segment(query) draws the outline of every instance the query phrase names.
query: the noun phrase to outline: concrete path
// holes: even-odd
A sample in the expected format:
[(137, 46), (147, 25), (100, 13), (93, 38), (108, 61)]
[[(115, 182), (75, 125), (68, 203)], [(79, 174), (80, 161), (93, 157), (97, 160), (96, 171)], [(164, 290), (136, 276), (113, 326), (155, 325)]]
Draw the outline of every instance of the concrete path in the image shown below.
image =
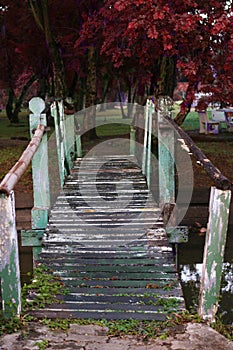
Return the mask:
[(181, 332), (169, 337), (165, 340), (158, 339), (150, 340), (146, 343), (139, 339), (133, 336), (117, 337), (112, 337), (107, 335), (108, 329), (98, 326), (91, 325), (83, 326), (72, 324), (68, 331), (51, 331), (45, 326), (38, 326), (38, 323), (30, 323), (29, 333), (17, 333), (10, 335), (5, 335), (0, 338), (0, 350), (38, 350), (42, 349), (57, 350), (142, 350), (233, 350), (233, 342), (229, 342), (228, 340), (211, 328), (204, 324), (189, 323), (181, 327)]

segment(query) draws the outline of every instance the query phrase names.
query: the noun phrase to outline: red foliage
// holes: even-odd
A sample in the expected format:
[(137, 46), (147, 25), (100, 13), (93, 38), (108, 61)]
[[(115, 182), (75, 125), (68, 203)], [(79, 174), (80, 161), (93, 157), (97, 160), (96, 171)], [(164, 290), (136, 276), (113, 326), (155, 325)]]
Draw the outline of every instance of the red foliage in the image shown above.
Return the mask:
[(204, 86), (204, 90), (211, 92), (220, 100), (232, 100), (232, 88), (233, 80), (232, 76), (233, 32), (233, 26), (232, 5), (226, 6), (226, 1), (211, 0), (206, 2), (201, 0), (174, 0), (170, 2), (163, 0), (154, 1), (126, 0), (108, 0), (94, 18), (88, 18), (83, 27), (83, 38), (96, 43), (100, 46), (100, 52), (111, 60), (116, 68), (125, 67), (133, 66), (136, 62), (136, 66), (150, 67), (152, 71), (156, 61), (163, 55), (177, 57), (177, 69), (194, 86)]
[[(228, 8), (225, 0), (175, 0), (171, 1), (159, 0), (109, 0), (105, 1), (83, 0), (70, 0), (64, 1), (48, 0), (48, 4), (52, 30), (55, 38), (60, 47), (61, 56), (64, 62), (66, 74), (69, 78), (76, 74), (80, 77), (85, 77), (87, 69), (86, 51), (89, 45), (94, 45), (96, 49), (96, 58), (99, 75), (107, 73), (111, 75), (126, 76), (128, 80), (138, 81), (141, 85), (145, 84), (153, 74), (159, 83), (161, 77), (157, 74), (157, 65), (162, 57), (173, 57), (176, 63), (176, 73), (185, 77), (192, 87), (192, 93), (188, 98), (188, 102), (192, 98), (194, 91), (201, 86), (203, 91), (212, 92), (215, 99), (222, 101), (232, 102), (233, 77), (232, 73), (233, 69), (233, 6), (228, 1)], [(26, 0), (4, 0), (3, 4), (9, 7), (1, 9), (2, 40), (0, 44), (1, 61), (0, 66), (2, 79), (16, 85), (17, 80), (24, 72), (28, 73), (32, 72), (49, 78), (51, 74), (51, 56), (43, 35), (34, 21)]]

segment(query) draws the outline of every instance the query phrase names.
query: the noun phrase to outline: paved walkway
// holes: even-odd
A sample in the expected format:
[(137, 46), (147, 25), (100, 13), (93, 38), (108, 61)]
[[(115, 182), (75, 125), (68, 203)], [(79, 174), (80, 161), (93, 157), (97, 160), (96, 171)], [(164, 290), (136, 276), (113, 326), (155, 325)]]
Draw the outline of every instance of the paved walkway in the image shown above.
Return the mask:
[(0, 350), (37, 350), (41, 349), (58, 350), (147, 350), (233, 350), (233, 342), (229, 341), (211, 328), (204, 324), (190, 323), (181, 327), (181, 332), (176, 334), (172, 337), (169, 337), (165, 340), (157, 339), (151, 340), (146, 343), (132, 336), (120, 337), (111, 337), (107, 335), (107, 328), (91, 325), (87, 326), (83, 326), (72, 324), (68, 331), (50, 331), (47, 327), (32, 323), (28, 334), (17, 333), (10, 335), (6, 335), (0, 338)]

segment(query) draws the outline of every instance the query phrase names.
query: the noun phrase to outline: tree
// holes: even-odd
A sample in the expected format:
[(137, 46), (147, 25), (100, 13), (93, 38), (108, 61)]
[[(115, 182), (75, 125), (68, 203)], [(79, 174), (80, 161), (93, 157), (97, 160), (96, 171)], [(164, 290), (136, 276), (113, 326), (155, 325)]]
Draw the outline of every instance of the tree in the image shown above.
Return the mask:
[[(136, 67), (142, 66), (150, 71), (151, 83), (151, 89), (155, 95), (166, 94), (172, 96), (177, 78), (181, 75), (185, 76), (189, 84), (185, 100), (176, 121), (181, 124), (190, 108), (195, 92), (201, 89), (211, 92), (220, 99), (227, 99), (232, 101), (232, 96), (228, 93), (232, 88), (232, 42), (233, 38), (232, 31), (232, 2), (211, 0), (207, 2), (200, 0), (193, 1), (187, 0), (183, 1), (177, 0), (170, 2), (163, 0), (154, 1), (130, 0), (110, 0), (105, 2), (102, 8), (96, 15), (95, 20), (88, 18), (83, 28), (83, 33), (88, 37), (89, 41), (97, 39), (101, 41), (100, 52), (111, 60), (116, 68), (127, 67), (133, 62)], [(225, 82), (223, 96), (219, 94), (223, 86), (223, 81)]]
[[(11, 11), (12, 7), (8, 6), (1, 8), (1, 12), (0, 16), (1, 22), (1, 44), (0, 49), (1, 54), (0, 69), (2, 78), (8, 88), (8, 98), (6, 104), (6, 112), (8, 117), (11, 122), (15, 123), (19, 123), (18, 114), (22, 105), (22, 103), (29, 89), (38, 77), (32, 70), (28, 60), (28, 53), (30, 44), (28, 41), (26, 49), (26, 42), (20, 39), (20, 34), (24, 37), (23, 27), (20, 24), (20, 17), (15, 18), (15, 14)], [(16, 3), (14, 9), (17, 12), (22, 10), (19, 3)], [(24, 26), (24, 30), (28, 27)]]
[(40, 29), (44, 35), (46, 42), (48, 46), (51, 57), (52, 65), (53, 69), (54, 87), (54, 96), (58, 98), (65, 98), (67, 95), (67, 89), (65, 80), (64, 65), (60, 52), (60, 49), (57, 41), (53, 33), (51, 26), (48, 5), (48, 0), (37, 1), (35, 0), (28, 0), (29, 6), (32, 12), (35, 21)]

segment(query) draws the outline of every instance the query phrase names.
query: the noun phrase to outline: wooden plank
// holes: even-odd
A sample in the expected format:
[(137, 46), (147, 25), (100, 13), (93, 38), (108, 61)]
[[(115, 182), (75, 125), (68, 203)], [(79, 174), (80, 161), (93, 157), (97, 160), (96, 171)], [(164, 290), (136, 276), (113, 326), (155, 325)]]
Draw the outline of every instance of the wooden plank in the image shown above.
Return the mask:
[[(72, 171), (62, 193), (51, 211), (50, 220), (40, 256), (40, 261), (50, 267), (67, 287), (69, 291), (62, 304), (47, 306), (45, 310), (33, 311), (37, 316), (58, 317), (74, 317), (119, 319), (123, 318), (146, 319), (165, 319), (167, 312), (155, 302), (155, 294), (159, 295), (156, 300), (173, 296), (180, 298), (183, 308), (183, 297), (172, 255), (172, 249), (168, 243), (161, 216), (160, 210), (148, 190), (145, 179), (141, 175), (138, 168), (126, 159), (102, 157), (100, 159), (92, 158), (84, 165), (76, 161), (76, 169)], [(115, 200), (116, 193), (122, 195), (124, 201), (130, 196), (134, 196), (132, 202), (125, 207), (113, 208), (109, 205), (110, 201)], [(126, 188), (118, 190), (117, 186), (120, 180)], [(99, 205), (99, 195), (106, 199), (103, 204)], [(92, 186), (97, 186), (99, 193), (93, 194)], [(101, 169), (101, 174), (98, 178), (98, 172), (104, 161), (106, 164)], [(85, 189), (84, 196), (81, 190), (83, 185)], [(83, 166), (83, 171), (79, 172), (79, 166)], [(146, 300), (139, 294), (148, 296)], [(133, 178), (129, 176), (133, 169)], [(139, 174), (140, 181), (136, 178)]]
[(108, 280), (100, 279), (92, 280), (78, 279), (74, 279), (67, 277), (63, 277), (62, 280), (68, 288), (73, 287), (88, 287), (90, 288), (99, 286), (101, 290), (101, 287), (107, 288), (110, 287), (122, 287), (129, 288), (127, 287), (134, 288), (142, 288), (142, 287), (147, 289), (147, 285), (148, 286), (153, 289), (159, 289), (164, 287), (168, 285), (169, 284), (173, 285), (174, 281), (175, 278), (175, 280), (179, 277), (174, 275), (172, 279), (166, 278), (166, 276), (162, 277), (164, 278), (141, 280)]
[[(77, 294), (78, 293), (70, 295), (63, 295), (58, 297), (58, 300), (71, 303), (80, 302), (78, 303), (86, 302), (93, 303), (100, 302), (98, 303), (118, 304), (118, 303), (122, 304), (126, 304), (137, 305), (137, 304), (146, 305), (162, 306), (163, 302), (165, 304), (172, 300), (172, 301), (178, 305), (183, 305), (184, 300), (181, 298), (154, 293), (149, 294), (145, 293), (142, 295), (137, 294), (133, 295), (126, 294), (128, 293), (123, 293), (122, 295), (116, 294), (118, 295), (100, 295), (102, 294), (95, 295), (91, 295)], [(33, 297), (30, 299), (33, 300)], [(154, 308), (151, 309), (154, 310)]]
[(16, 193), (15, 196), (15, 205), (16, 209), (31, 209), (33, 206), (33, 195), (30, 193), (28, 193), (24, 192), (23, 194), (19, 193)]
[(161, 313), (129, 312), (121, 312), (121, 310), (117, 310), (116, 312), (112, 312), (109, 310), (99, 310), (98, 312), (92, 311), (87, 312), (87, 310), (80, 310), (64, 311), (59, 308), (55, 310), (43, 309), (45, 310), (30, 311), (30, 315), (34, 316), (38, 318), (64, 318), (75, 319), (79, 318), (84, 319), (98, 319), (115, 320), (128, 319), (143, 320), (141, 321), (147, 320), (151, 320), (164, 321), (167, 319), (167, 315)]
[[(87, 271), (89, 267), (94, 266), (96, 267), (101, 266), (102, 268), (110, 266), (115, 266), (116, 269), (118, 266), (123, 267), (138, 266), (136, 267), (144, 269), (148, 266), (156, 267), (166, 263), (169, 267), (169, 257), (161, 256), (157, 258), (149, 258), (149, 257), (141, 259), (137, 258), (138, 257), (132, 258), (123, 258), (121, 259), (114, 257), (107, 259), (103, 259), (101, 254), (94, 259), (92, 255), (88, 260), (86, 253), (82, 259), (78, 257), (73, 257), (73, 254), (71, 257), (66, 255), (65, 258), (58, 255), (55, 256), (51, 255), (50, 260), (50, 265), (52, 269), (58, 267), (56, 266), (61, 266), (61, 268), (66, 268), (64, 267), (70, 268), (74, 267), (78, 268), (82, 267)], [(40, 256), (40, 261), (44, 261), (46, 261), (46, 255), (44, 260), (43, 259), (43, 253)], [(170, 263), (173, 263), (173, 259), (174, 258), (170, 257)]]
[[(97, 311), (105, 312), (107, 311), (111, 312), (115, 311), (120, 312), (128, 312), (133, 311), (138, 313), (139, 312), (143, 312), (160, 313), (158, 312), (165, 313), (163, 312), (163, 308), (162, 306), (152, 305), (143, 305), (137, 304), (135, 305), (130, 303), (126, 304), (118, 302), (119, 303), (92, 302), (89, 303), (85, 302), (77, 302), (71, 301), (73, 302), (66, 302), (62, 303), (62, 310), (72, 310), (76, 311), (81, 309), (87, 311), (93, 311), (93, 309)], [(60, 305), (58, 304), (53, 304), (48, 307), (51, 310), (56, 309), (54, 310), (60, 309)], [(173, 310), (170, 311), (174, 311), (174, 308)]]
[(103, 269), (103, 271), (97, 269), (97, 271), (80, 271), (79, 269), (73, 270), (69, 270), (65, 269), (61, 270), (55, 269), (54, 273), (63, 279), (68, 281), (73, 280), (80, 279), (83, 281), (90, 280), (90, 284), (93, 279), (104, 280), (124, 281), (141, 280), (141, 281), (148, 280), (152, 281), (157, 280), (169, 280), (174, 279), (175, 275), (174, 271), (163, 269), (162, 267), (160, 271), (154, 271), (151, 269), (145, 268), (143, 274), (141, 271), (137, 272), (133, 268), (133, 271), (127, 270), (129, 271), (123, 271), (119, 269), (110, 269), (108, 272), (108, 269)]
[(127, 286), (129, 287), (118, 287), (98, 288), (92, 287), (91, 289), (87, 287), (78, 288), (76, 287), (70, 287), (69, 292), (70, 290), (70, 296), (74, 295), (83, 296), (87, 296), (92, 295), (96, 297), (97, 296), (113, 296), (116, 298), (119, 296), (124, 295), (128, 295), (133, 296), (142, 295), (142, 296), (154, 294), (159, 295), (163, 297), (175, 297), (179, 298), (181, 297), (180, 288), (175, 286), (174, 285), (172, 289), (167, 286), (168, 288), (151, 288), (131, 287)]

